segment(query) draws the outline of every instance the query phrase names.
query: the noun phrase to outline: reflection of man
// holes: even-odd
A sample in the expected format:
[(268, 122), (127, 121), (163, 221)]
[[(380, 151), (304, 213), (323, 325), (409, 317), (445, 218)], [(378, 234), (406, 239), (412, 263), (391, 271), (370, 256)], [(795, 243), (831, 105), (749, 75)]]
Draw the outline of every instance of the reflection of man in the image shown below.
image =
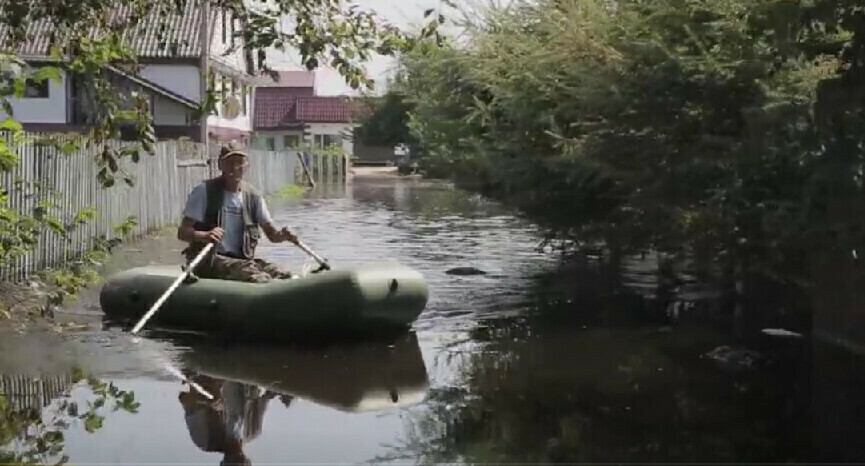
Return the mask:
[[(224, 456), (219, 465), (251, 465), (251, 461), (243, 451), (243, 445), (255, 439), (260, 435), (263, 423), (263, 418), (268, 402), (276, 395), (258, 387), (231, 381), (223, 381), (206, 376), (198, 375), (192, 379), (215, 398), (211, 401), (192, 388), (179, 394), (179, 400), (184, 409), (185, 420), (192, 440), (201, 450), (209, 452), (223, 452)], [(287, 408), (290, 404), (291, 397), (280, 397)]]

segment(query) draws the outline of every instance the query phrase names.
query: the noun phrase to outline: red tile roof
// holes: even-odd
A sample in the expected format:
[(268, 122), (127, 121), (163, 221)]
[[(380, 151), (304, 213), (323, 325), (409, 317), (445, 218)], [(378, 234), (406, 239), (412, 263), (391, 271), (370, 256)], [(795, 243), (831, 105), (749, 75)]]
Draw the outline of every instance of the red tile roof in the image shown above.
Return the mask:
[(351, 122), (351, 117), (347, 99), (340, 97), (310, 96), (312, 97), (298, 97), (296, 107), (297, 119), (304, 122), (337, 123), (346, 123)]
[(343, 97), (318, 96), (312, 95), (312, 88), (268, 87), (258, 87), (255, 92), (255, 102), (253, 120), (253, 129), (291, 129), (299, 127), (306, 123), (348, 123), (352, 121), (347, 99)]

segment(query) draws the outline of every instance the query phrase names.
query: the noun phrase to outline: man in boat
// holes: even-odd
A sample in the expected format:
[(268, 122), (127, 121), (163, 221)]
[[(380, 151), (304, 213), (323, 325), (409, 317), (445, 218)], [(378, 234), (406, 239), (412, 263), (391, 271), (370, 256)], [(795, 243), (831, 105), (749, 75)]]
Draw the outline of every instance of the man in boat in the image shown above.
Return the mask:
[(222, 175), (199, 184), (189, 195), (178, 231), (178, 238), (190, 244), (183, 252), (189, 264), (208, 242), (218, 243), (211, 253), (201, 261), (194, 272), (201, 277), (263, 283), (276, 279), (292, 278), (292, 274), (272, 263), (255, 257), (256, 247), (262, 230), (272, 243), (297, 242), (295, 235), (286, 227), (279, 229), (275, 227), (264, 198), (242, 180), (249, 165), (249, 155), (239, 148), (223, 147), (218, 158), (218, 165)]

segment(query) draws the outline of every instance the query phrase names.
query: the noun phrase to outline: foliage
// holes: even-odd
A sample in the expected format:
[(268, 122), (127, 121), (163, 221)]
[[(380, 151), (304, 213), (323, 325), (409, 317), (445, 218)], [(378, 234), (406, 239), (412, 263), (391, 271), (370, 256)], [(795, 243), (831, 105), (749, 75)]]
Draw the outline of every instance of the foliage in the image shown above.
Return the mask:
[(853, 1), (726, 0), (714, 2), (690, 0), (544, 0), (513, 2), (509, 7), (493, 8), (470, 31), (465, 45), (424, 43), (403, 58), (405, 91), (414, 107), (409, 113), (411, 131), (421, 141), (427, 173), (467, 178), (484, 191), (511, 202), (550, 226), (551, 235), (635, 250), (655, 249), (682, 256), (697, 250), (731, 268), (733, 258), (744, 269), (768, 271), (783, 267), (803, 273), (803, 251), (826, 238), (824, 226), (827, 195), (861, 191), (863, 82), (865, 6)]
[[(68, 389), (42, 413), (26, 410), (16, 410), (5, 395), (0, 394), (0, 464), (46, 464), (50, 458), (58, 464), (63, 464), (69, 460), (64, 453), (64, 432), (76, 424), (80, 425), (89, 433), (94, 433), (103, 427), (105, 410), (116, 411), (121, 410), (135, 415), (140, 405), (133, 392), (121, 390), (112, 383), (106, 383), (77, 369), (68, 377)], [(86, 402), (86, 409), (82, 409), (81, 403), (72, 400), (69, 391), (84, 382), (92, 395)]]
[(307, 192), (307, 188), (293, 184), (291, 184), (286, 186), (282, 189), (270, 195), (271, 198), (278, 199), (289, 199), (300, 198)]
[(392, 147), (400, 144), (415, 145), (417, 141), (410, 132), (408, 124), (408, 115), (412, 110), (412, 105), (407, 102), (403, 93), (390, 89), (384, 96), (369, 96), (364, 98), (364, 105), (369, 113), (361, 118), (361, 124), (354, 132), (354, 142), (372, 146), (383, 146)]
[[(41, 311), (43, 316), (53, 317), (55, 311), (61, 307), (67, 298), (73, 298), (84, 288), (98, 281), (100, 277), (97, 268), (104, 262), (115, 247), (119, 246), (137, 224), (137, 220), (131, 216), (124, 221), (114, 227), (114, 237), (109, 239), (105, 235), (95, 238), (93, 245), (89, 250), (84, 250), (78, 258), (70, 261), (61, 268), (54, 270), (43, 270), (40, 274), (44, 282), (51, 286), (53, 291), (47, 293), (46, 302)], [(79, 215), (76, 224), (72, 227), (64, 230), (64, 234), (69, 234), (77, 227), (82, 225), (93, 218), (91, 209), (86, 216)]]

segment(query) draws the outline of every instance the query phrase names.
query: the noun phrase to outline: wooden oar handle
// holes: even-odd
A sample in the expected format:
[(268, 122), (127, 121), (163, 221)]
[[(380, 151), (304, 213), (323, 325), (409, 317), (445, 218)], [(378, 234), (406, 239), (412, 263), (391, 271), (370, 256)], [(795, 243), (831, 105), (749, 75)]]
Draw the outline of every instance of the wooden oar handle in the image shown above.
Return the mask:
[(152, 306), (134, 327), (131, 332), (134, 336), (138, 332), (159, 308), (170, 295), (186, 278), (191, 271), (195, 269), (198, 264), (209, 252), (214, 247), (214, 243), (210, 242), (204, 248), (193, 260), (186, 269), (174, 282), (169, 288)]

